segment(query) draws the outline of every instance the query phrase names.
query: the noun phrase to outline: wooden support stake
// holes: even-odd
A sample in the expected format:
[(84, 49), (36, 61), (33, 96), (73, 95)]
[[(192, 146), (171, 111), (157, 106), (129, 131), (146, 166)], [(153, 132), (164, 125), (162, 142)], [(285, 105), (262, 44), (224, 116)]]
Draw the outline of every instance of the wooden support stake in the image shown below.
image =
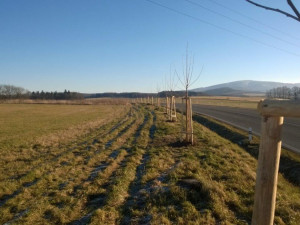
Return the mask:
[(258, 162), (258, 166), (257, 171), (255, 193), (254, 206), (252, 218), (252, 225), (273, 225), (275, 208), (276, 198), (277, 184), (279, 164), (281, 149), (281, 137), (283, 121), (283, 117), (270, 117), (264, 116), (262, 120), (260, 144)]
[(172, 113), (172, 95), (169, 99), (169, 119), (171, 122), (172, 117), (171, 119)]
[(258, 105), (258, 110), (262, 116), (268, 116), (281, 117), (279, 116), (288, 117), (300, 117), (300, 101), (298, 100), (270, 100), (266, 100), (260, 101)]
[(171, 97), (170, 112), (170, 121), (175, 121), (177, 120), (176, 113), (175, 96), (173, 96)]
[(170, 109), (169, 114), (169, 121), (172, 121), (172, 114), (173, 108), (172, 110), (173, 100), (173, 96), (170, 97), (169, 106), (169, 111)]
[(166, 112), (168, 116), (169, 114), (169, 99), (170, 98), (166, 97)]
[(193, 144), (193, 131), (192, 114), (192, 107), (191, 98), (187, 97), (189, 98), (186, 98), (186, 142)]
[(157, 97), (157, 107), (160, 107), (160, 99), (161, 98)]

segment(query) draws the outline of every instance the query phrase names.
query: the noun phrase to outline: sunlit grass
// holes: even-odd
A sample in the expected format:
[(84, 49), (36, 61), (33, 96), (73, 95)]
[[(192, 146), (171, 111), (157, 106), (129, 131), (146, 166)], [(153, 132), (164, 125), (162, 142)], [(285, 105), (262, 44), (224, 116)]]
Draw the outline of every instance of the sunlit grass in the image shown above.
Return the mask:
[[(24, 148), (22, 160), (15, 162), (16, 167), (12, 166), (13, 161), (2, 165), (2, 171), (11, 171), (10, 175), (19, 171), (28, 172), (23, 178), (11, 178), (7, 175), (0, 176), (0, 204), (5, 194), (10, 195), (19, 190), (17, 194), (6, 201), (0, 208), (0, 223), (11, 222), (11, 224), (66, 224), (70, 223), (81, 224), (250, 224), (253, 205), (257, 160), (255, 158), (259, 140), (255, 136), (252, 144), (240, 143), (236, 141), (247, 135), (235, 128), (221, 124), (224, 137), (199, 122), (194, 122), (195, 145), (181, 144), (182, 134), (180, 113), (178, 122), (167, 122), (167, 118), (162, 110), (154, 110), (153, 106), (133, 106), (133, 116), (123, 113), (123, 108), (114, 108), (119, 117), (74, 139), (70, 142), (62, 143), (58, 146), (49, 145)], [(300, 219), (300, 188), (280, 173), (279, 178), (275, 224), (296, 224)], [(37, 157), (45, 150), (43, 157)], [(294, 155), (289, 159), (298, 160)], [(25, 153), (36, 157), (28, 157)], [(106, 118), (103, 114), (100, 118)]]

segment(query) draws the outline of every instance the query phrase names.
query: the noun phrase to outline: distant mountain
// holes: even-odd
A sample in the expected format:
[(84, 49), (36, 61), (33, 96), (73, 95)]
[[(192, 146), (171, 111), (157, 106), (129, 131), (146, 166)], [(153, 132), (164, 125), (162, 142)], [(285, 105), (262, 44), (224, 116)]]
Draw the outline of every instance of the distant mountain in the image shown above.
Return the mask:
[(220, 96), (243, 96), (246, 94), (243, 91), (237, 90), (230, 88), (226, 87), (222, 87), (224, 88), (220, 88), (212, 89), (202, 92), (207, 95)]
[[(231, 90), (239, 91), (242, 93), (264, 93), (270, 89), (279, 87), (286, 86), (290, 88), (295, 86), (300, 87), (300, 83), (285, 83), (266, 81), (261, 81), (241, 80), (243, 81), (238, 81), (220, 84), (207, 87), (198, 88), (191, 90), (191, 91), (208, 93), (207, 91), (214, 90), (218, 90), (221, 94), (222, 88), (225, 88), (224, 91), (227, 92)], [(230, 89), (226, 89), (227, 88), (228, 88)]]

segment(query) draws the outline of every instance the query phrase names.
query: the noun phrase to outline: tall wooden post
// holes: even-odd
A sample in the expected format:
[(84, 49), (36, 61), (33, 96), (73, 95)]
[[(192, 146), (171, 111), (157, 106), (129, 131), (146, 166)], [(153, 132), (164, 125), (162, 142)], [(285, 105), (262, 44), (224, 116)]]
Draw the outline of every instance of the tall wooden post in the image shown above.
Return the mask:
[(193, 144), (193, 131), (192, 114), (192, 106), (191, 99), (192, 98), (188, 97), (186, 99), (186, 142)]
[(193, 120), (192, 103), (192, 99), (188, 97), (186, 100), (186, 142), (193, 144), (194, 143), (193, 128)]
[(153, 100), (153, 95), (151, 98), (151, 104), (152, 106), (154, 101)]
[(169, 114), (170, 118), (169, 116), (170, 121), (176, 121), (177, 117), (176, 116), (176, 109), (175, 96), (173, 96), (171, 97), (170, 110), (170, 116)]
[(172, 106), (173, 100), (173, 96), (170, 97), (169, 106), (169, 121), (172, 121), (172, 110), (173, 112)]
[(171, 98), (171, 121), (176, 121), (176, 113), (175, 102), (175, 98), (173, 95)]
[(172, 97), (173, 97), (172, 95), (169, 99), (169, 120), (172, 121), (172, 100), (173, 102)]
[(169, 99), (170, 98), (166, 97), (166, 112), (168, 116), (169, 114)]
[(281, 149), (281, 137), (283, 121), (283, 117), (273, 117), (263, 116), (261, 128), (261, 133), (257, 172), (254, 202), (254, 206), (252, 218), (252, 225), (273, 225), (275, 209), (277, 186), (279, 164)]
[(161, 98), (157, 97), (157, 107), (160, 107), (160, 99)]

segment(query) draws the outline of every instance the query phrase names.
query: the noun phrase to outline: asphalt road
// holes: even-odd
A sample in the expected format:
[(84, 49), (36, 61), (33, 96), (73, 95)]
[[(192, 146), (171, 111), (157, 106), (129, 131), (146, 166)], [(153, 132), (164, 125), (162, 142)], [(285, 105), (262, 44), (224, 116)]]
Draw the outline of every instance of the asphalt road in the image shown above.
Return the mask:
[[(261, 117), (257, 111), (250, 109), (236, 108), (220, 106), (198, 105), (193, 105), (193, 112), (202, 114), (207, 115), (240, 128), (247, 130), (251, 127), (254, 134), (260, 135), (261, 125)], [(284, 121), (282, 141), (284, 147), (289, 149), (300, 154), (300, 118), (284, 118)], [(180, 109), (183, 107), (182, 104), (176, 104), (176, 107)]]

